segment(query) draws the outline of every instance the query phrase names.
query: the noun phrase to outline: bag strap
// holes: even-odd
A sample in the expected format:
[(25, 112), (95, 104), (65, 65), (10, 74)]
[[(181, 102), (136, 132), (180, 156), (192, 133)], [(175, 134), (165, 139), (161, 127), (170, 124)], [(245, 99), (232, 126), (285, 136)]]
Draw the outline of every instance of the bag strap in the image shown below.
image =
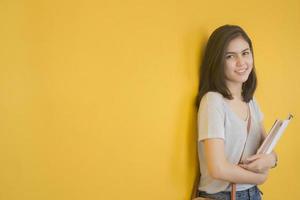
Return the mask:
[[(241, 162), (242, 158), (242, 157), (244, 153), (245, 148), (248, 136), (250, 132), (251, 122), (251, 114), (249, 105), (248, 104), (248, 109), (249, 115), (247, 127), (247, 136), (243, 149), (239, 162)], [(231, 185), (231, 200), (236, 200), (236, 185), (237, 184), (233, 183)]]
[(200, 180), (200, 175), (201, 177), (200, 171), (199, 174), (196, 174), (196, 177), (194, 182), (192, 194), (191, 199), (194, 200), (197, 198), (198, 186), (198, 184)]

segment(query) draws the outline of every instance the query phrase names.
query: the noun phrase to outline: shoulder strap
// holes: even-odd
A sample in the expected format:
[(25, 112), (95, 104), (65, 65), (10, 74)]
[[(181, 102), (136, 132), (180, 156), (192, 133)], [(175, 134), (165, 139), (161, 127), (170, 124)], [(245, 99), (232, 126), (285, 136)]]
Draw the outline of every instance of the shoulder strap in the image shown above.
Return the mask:
[[(249, 132), (250, 134), (251, 120), (251, 114), (249, 105), (248, 104), (248, 109), (249, 115), (247, 127), (247, 137), (248, 139)], [(235, 200), (236, 198), (236, 184), (234, 183), (232, 183), (231, 194), (231, 200)], [(245, 148), (247, 140), (247, 139), (246, 139), (243, 149), (239, 162), (241, 161)]]
[(200, 180), (200, 175), (201, 177), (200, 173), (200, 171), (197, 175), (196, 173), (195, 181), (194, 182), (193, 189), (191, 197), (192, 200), (195, 200), (197, 198), (198, 184)]

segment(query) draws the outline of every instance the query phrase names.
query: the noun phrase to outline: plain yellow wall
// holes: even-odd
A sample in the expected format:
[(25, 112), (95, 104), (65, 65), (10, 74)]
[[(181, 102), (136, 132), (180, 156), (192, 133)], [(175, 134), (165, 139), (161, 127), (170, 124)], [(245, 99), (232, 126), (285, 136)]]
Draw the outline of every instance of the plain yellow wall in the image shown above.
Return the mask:
[(288, 199), (299, 199), (300, 177), (299, 145), (300, 89), (300, 38), (300, 0), (272, 1), (198, 1), (177, 1), (143, 0), (110, 1), (30, 0), (26, 1), (2, 0), (0, 4), (0, 152), (0, 200), (111, 200), (115, 199), (138, 200), (188, 200), (198, 166), (196, 158), (196, 110), (193, 103), (197, 94), (199, 62), (205, 42), (212, 31), (222, 24), (239, 24), (248, 32), (253, 41), (256, 65), (259, 81), (256, 96), (265, 115), (265, 125), (268, 130), (277, 116), (284, 119), (290, 111), (296, 116), (276, 149), (279, 156), (279, 166), (271, 171), (269, 179), (262, 187), (265, 200)]

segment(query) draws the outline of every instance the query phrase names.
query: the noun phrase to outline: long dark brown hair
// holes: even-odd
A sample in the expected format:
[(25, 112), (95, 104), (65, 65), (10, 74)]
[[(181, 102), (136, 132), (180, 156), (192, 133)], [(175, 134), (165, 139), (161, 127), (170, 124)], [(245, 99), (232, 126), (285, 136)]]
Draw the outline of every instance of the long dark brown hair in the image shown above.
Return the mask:
[(196, 103), (198, 107), (202, 98), (207, 92), (211, 91), (215, 91), (221, 93), (225, 98), (229, 99), (233, 99), (232, 95), (225, 82), (225, 74), (224, 70), (225, 56), (225, 51), (230, 41), (238, 36), (242, 36), (245, 41), (249, 44), (250, 49), (253, 56), (253, 68), (246, 82), (243, 83), (242, 88), (242, 94), (244, 102), (249, 102), (253, 97), (257, 84), (257, 78), (255, 70), (253, 49), (251, 41), (247, 34), (241, 27), (234, 25), (223, 25), (215, 30), (210, 36), (205, 50), (200, 69), (200, 79), (199, 90)]

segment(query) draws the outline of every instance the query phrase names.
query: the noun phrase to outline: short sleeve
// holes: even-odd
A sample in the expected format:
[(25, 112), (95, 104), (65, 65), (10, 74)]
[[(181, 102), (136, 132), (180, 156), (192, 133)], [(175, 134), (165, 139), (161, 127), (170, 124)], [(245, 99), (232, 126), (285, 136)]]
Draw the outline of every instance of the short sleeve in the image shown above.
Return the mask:
[(259, 105), (258, 102), (257, 102), (255, 97), (253, 97), (253, 103), (257, 118), (258, 118), (259, 122), (263, 121), (264, 117), (264, 115), (261, 110)]
[(208, 92), (202, 97), (198, 111), (197, 119), (198, 131), (198, 141), (199, 141), (210, 138), (218, 138), (225, 139), (225, 127), (224, 118), (225, 114), (224, 113), (223, 100), (221, 94), (220, 94), (216, 92)]

